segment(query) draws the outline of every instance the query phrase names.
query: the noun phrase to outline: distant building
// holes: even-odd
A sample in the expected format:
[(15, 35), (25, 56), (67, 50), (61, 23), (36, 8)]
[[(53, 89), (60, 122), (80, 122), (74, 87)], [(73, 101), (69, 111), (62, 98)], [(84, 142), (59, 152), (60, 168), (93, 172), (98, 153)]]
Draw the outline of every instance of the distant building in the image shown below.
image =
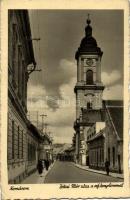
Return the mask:
[(72, 161), (70, 162), (74, 161), (74, 147), (72, 146), (68, 148), (61, 151), (57, 154), (56, 159), (60, 160), (61, 161)]
[(43, 137), (43, 141), (40, 142), (39, 147), (39, 159), (45, 160), (43, 159), (50, 160), (52, 161), (53, 159), (53, 148), (52, 139), (46, 134), (44, 134)]

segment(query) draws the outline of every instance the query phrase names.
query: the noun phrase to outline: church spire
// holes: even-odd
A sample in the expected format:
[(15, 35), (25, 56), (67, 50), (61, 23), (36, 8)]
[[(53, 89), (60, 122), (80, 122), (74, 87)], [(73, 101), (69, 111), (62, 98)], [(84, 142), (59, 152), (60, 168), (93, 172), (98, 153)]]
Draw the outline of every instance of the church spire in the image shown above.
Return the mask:
[(90, 17), (89, 19), (90, 14), (88, 12), (88, 19), (86, 21), (88, 25), (91, 23)]
[(103, 52), (101, 50), (97, 45), (96, 39), (92, 36), (92, 29), (91, 25), (90, 14), (88, 14), (86, 21), (85, 33), (85, 37), (82, 39), (79, 47), (75, 55), (76, 60), (78, 60), (79, 56), (83, 54), (90, 54), (90, 53), (95, 55), (99, 55), (102, 56)]
[(88, 17), (86, 21), (87, 23), (87, 25), (85, 29), (86, 37), (91, 37), (92, 35), (92, 27), (90, 25), (91, 21), (89, 17), (91, 15), (89, 14), (88, 13)]

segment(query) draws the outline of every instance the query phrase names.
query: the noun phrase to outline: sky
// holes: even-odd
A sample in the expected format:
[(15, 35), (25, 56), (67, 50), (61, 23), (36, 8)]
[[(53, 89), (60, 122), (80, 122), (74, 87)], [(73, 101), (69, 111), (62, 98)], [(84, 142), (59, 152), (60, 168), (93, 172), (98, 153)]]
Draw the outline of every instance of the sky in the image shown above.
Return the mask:
[[(105, 86), (105, 89), (103, 93), (103, 99), (123, 99), (123, 59), (124, 52), (123, 47), (124, 43), (123, 28), (123, 14), (122, 10), (29, 10), (32, 38), (40, 38), (40, 41), (33, 41), (34, 53), (37, 64), (37, 69), (41, 69), (41, 72), (33, 72), (30, 77), (28, 84), (28, 109), (30, 118), (33, 122), (37, 120), (37, 112), (38, 110), (38, 115), (47, 114), (47, 117), (45, 117), (44, 122), (48, 123), (48, 131), (50, 131), (55, 143), (72, 143), (72, 137), (74, 133), (73, 125), (75, 118), (75, 98), (74, 89), (77, 79), (77, 69), (75, 57), (75, 54), (79, 46), (82, 39), (85, 35), (85, 30), (87, 15), (90, 14), (91, 24), (93, 31), (93, 36), (96, 40), (103, 53), (101, 65), (102, 75), (102, 81)], [(38, 119), (40, 125), (42, 121), (41, 117), (39, 115)]]

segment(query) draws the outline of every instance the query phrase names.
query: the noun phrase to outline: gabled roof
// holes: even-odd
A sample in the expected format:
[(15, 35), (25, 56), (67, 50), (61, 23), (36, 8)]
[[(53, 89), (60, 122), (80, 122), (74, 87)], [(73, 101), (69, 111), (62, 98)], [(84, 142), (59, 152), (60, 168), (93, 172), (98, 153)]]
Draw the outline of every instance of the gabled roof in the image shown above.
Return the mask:
[(87, 143), (93, 141), (98, 138), (103, 137), (104, 137), (103, 132), (104, 134), (104, 129), (100, 131), (88, 140), (87, 139)]
[(121, 139), (123, 139), (123, 101), (117, 100), (113, 101), (115, 100), (111, 101), (113, 100), (109, 101), (105, 101), (106, 106), (109, 112), (111, 118), (116, 130), (118, 135), (120, 138)]
[(123, 100), (106, 100), (105, 103), (106, 106), (109, 107), (114, 107), (112, 106), (117, 107), (123, 107)]

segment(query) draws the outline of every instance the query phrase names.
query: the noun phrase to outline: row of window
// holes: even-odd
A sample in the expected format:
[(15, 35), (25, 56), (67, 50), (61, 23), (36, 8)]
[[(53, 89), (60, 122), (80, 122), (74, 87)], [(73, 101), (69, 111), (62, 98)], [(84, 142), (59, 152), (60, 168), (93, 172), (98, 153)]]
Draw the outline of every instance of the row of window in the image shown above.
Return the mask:
[(32, 161), (36, 160), (36, 149), (35, 145), (34, 145), (30, 143), (28, 143), (28, 161)]
[[(10, 160), (11, 158), (14, 159), (23, 159), (24, 157), (24, 133), (22, 129), (21, 131), (19, 124), (18, 127), (13, 119), (12, 122), (12, 127), (11, 129), (12, 133), (11, 138), (12, 136), (12, 144), (11, 155)], [(35, 160), (36, 158), (36, 149), (35, 145), (28, 142), (28, 150), (27, 148), (28, 156), (28, 160), (31, 161)]]
[(96, 149), (90, 150), (89, 154), (89, 158), (90, 164), (96, 164), (97, 165), (104, 162), (104, 149), (102, 148), (98, 148)]
[(96, 133), (96, 131), (93, 132), (89, 135), (87, 136), (87, 140), (91, 139)]
[(23, 159), (24, 155), (24, 134), (23, 130), (20, 130), (20, 126), (18, 125), (17, 127), (14, 121), (13, 119), (12, 124), (12, 159), (17, 159), (15, 158), (19, 159)]
[(13, 72), (13, 79), (17, 86), (18, 90), (18, 94), (21, 99), (22, 96), (23, 101), (25, 101), (27, 96), (26, 91), (26, 70), (25, 63), (23, 55), (23, 48), (19, 41), (17, 30), (17, 26), (18, 25), (14, 24), (12, 26), (12, 34), (10, 35), (9, 36), (12, 41), (12, 45), (9, 50), (9, 55), (11, 52), (11, 65)]

